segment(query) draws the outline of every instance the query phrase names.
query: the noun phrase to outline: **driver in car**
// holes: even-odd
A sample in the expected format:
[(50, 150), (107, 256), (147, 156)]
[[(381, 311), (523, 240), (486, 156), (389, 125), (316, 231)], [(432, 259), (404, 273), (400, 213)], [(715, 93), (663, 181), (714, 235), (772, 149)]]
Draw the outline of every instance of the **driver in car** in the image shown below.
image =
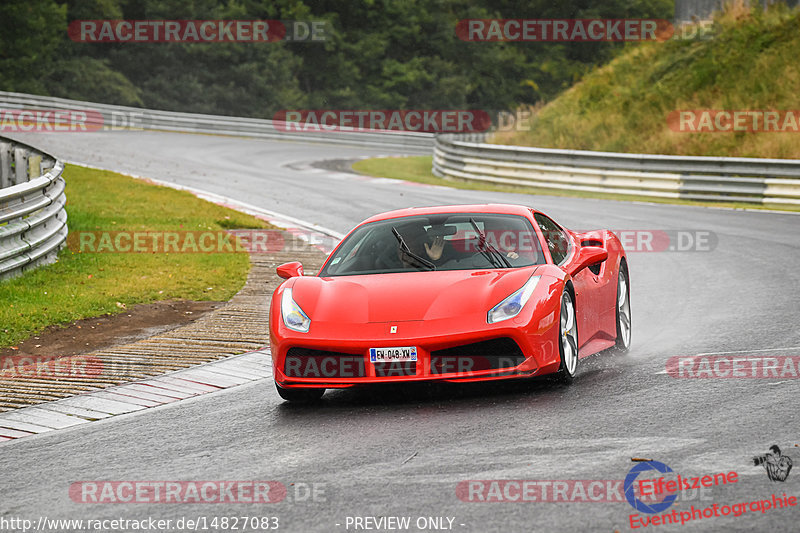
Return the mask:
[[(434, 266), (440, 266), (447, 262), (450, 258), (448, 253), (444, 236), (447, 232), (445, 226), (433, 226), (427, 230), (420, 225), (406, 225), (398, 230), (411, 251), (416, 255), (434, 264)], [(413, 259), (408, 257), (399, 246), (397, 249), (397, 257), (407, 269), (414, 266)]]
[(509, 259), (515, 259), (519, 258), (519, 254), (515, 248), (514, 241), (504, 238), (504, 234), (510, 230), (500, 222), (490, 219), (484, 220), (484, 230), (488, 242), (489, 242)]
[(426, 232), (426, 240), (428, 241), (423, 243), (426, 254), (429, 259), (436, 264), (442, 257), (445, 249), (444, 233), (443, 228), (436, 229), (432, 227), (431, 229)]

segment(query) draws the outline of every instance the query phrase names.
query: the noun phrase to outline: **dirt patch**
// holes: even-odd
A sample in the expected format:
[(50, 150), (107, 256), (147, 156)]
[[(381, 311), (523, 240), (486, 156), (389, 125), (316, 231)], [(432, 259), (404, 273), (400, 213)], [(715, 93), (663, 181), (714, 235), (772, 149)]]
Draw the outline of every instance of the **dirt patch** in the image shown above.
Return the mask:
[(81, 354), (135, 341), (168, 331), (192, 322), (210, 311), (223, 306), (225, 302), (189, 301), (179, 300), (136, 305), (116, 315), (108, 315), (80, 320), (66, 327), (51, 326), (41, 333), (18, 344), (16, 350), (9, 348), (0, 350), (0, 363), (6, 356), (68, 356)]

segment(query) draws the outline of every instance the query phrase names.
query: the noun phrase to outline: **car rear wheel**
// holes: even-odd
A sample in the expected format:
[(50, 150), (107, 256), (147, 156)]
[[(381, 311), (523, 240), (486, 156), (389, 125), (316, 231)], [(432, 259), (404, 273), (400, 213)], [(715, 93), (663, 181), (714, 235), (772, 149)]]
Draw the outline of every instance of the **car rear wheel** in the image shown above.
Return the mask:
[(560, 325), (559, 348), (561, 359), (561, 363), (557, 375), (559, 380), (565, 383), (571, 383), (573, 380), (577, 371), (578, 359), (578, 348), (577, 325), (574, 303), (568, 290), (565, 289), (562, 295), (560, 314)]
[(631, 341), (631, 318), (630, 305), (629, 282), (626, 264), (622, 263), (619, 274), (617, 294), (616, 313), (616, 348), (622, 352), (628, 352)]
[(281, 387), (276, 382), (276, 388), (279, 395), (286, 401), (297, 403), (311, 403), (319, 400), (323, 395), (326, 389), (322, 388), (308, 388), (290, 389)]

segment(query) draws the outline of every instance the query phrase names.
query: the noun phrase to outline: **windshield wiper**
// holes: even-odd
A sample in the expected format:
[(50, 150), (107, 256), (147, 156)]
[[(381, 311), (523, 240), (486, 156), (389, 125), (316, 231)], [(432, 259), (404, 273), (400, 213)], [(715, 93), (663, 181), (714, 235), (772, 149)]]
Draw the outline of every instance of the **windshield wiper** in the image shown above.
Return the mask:
[(511, 268), (511, 264), (504, 255), (495, 248), (489, 243), (487, 242), (486, 237), (480, 229), (474, 219), (470, 217), (470, 222), (479, 236), (479, 247), (481, 248), (481, 252), (491, 264), (497, 268), (501, 268), (498, 262), (498, 258), (506, 268)]
[(404, 239), (395, 227), (392, 227), (392, 231), (399, 243), (401, 251), (412, 259), (417, 262), (417, 266), (423, 266), (429, 270), (436, 270), (435, 264), (423, 258), (412, 252), (406, 243)]

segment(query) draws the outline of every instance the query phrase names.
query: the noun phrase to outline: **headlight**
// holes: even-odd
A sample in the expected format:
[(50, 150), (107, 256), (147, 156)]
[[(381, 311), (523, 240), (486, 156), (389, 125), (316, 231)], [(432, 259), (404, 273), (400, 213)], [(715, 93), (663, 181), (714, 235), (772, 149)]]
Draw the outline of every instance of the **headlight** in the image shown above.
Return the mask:
[(519, 314), (529, 299), (537, 285), (541, 276), (532, 276), (519, 290), (518, 290), (499, 303), (488, 312), (487, 318), (487, 322), (491, 324), (506, 320), (514, 317)]
[(282, 292), (281, 309), (282, 315), (285, 326), (292, 330), (300, 332), (308, 332), (311, 321), (299, 306), (292, 298), (292, 288), (287, 288)]

